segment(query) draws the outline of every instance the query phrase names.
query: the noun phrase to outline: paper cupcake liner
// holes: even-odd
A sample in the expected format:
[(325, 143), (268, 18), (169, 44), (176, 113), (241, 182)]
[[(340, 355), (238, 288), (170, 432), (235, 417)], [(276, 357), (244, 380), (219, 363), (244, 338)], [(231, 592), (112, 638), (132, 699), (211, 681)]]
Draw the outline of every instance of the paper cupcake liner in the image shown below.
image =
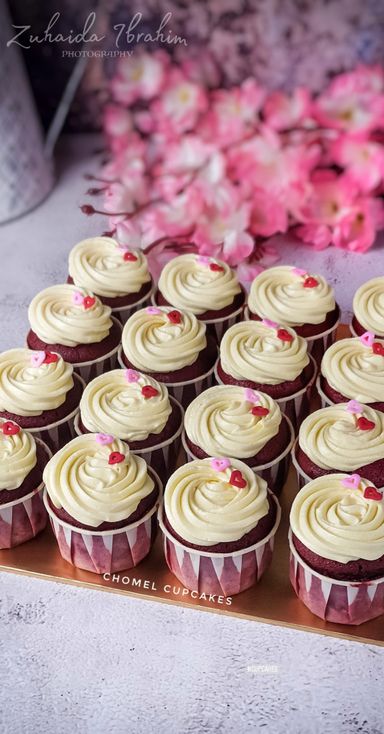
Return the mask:
[[(87, 383), (105, 372), (115, 369), (117, 365), (117, 358), (120, 345), (118, 345), (108, 353), (96, 359), (85, 362), (73, 363), (73, 367), (77, 374), (81, 376), (83, 380)], [(115, 317), (111, 317), (113, 321), (117, 324), (121, 331), (121, 323)]]
[[(180, 456), (181, 436), (183, 428), (183, 421), (184, 411), (181, 405), (171, 396), (169, 402), (177, 404), (182, 416), (180, 425), (175, 433), (168, 440), (147, 448), (139, 449), (135, 449), (134, 454), (142, 457), (146, 462), (158, 475), (164, 484), (175, 469), (177, 461)], [(83, 435), (79, 425), (80, 419), (79, 413), (75, 418), (73, 428), (75, 435), (79, 436)], [(129, 441), (125, 440), (129, 444)]]
[(150, 305), (152, 301), (152, 295), (155, 287), (154, 283), (149, 292), (139, 300), (124, 307), (112, 308), (112, 316), (119, 320), (120, 323), (124, 326), (127, 320), (138, 310), (145, 307), (146, 305)]
[[(43, 502), (43, 492), (44, 486), (42, 482), (38, 487), (27, 495), (14, 501), (0, 505), (0, 549), (9, 549), (26, 542), (32, 539), (45, 528), (47, 520), (47, 514)], [(41, 441), (37, 437), (35, 441), (45, 448), (49, 458), (52, 456), (50, 449)]]
[[(136, 566), (149, 554), (155, 538), (157, 528), (156, 517), (159, 501), (154, 506), (143, 518), (122, 528), (104, 531), (80, 529), (58, 518), (49, 505), (47, 491), (44, 489), (43, 500), (62, 558), (78, 568), (98, 574), (111, 573), (130, 569)], [(162, 490), (162, 485), (159, 478), (151, 468), (151, 473), (158, 484), (161, 496)]]
[[(36, 438), (40, 438), (51, 450), (54, 453), (75, 437), (76, 435), (74, 428), (74, 421), (79, 412), (79, 406), (77, 406), (71, 413), (64, 418), (56, 422), (43, 427), (25, 429)], [(78, 374), (74, 373), (74, 379), (79, 380), (82, 384), (83, 388), (85, 388), (85, 384), (83, 379)]]
[(294, 444), (292, 449), (291, 454), (292, 463), (296, 471), (298, 485), (298, 489), (301, 489), (307, 484), (311, 481), (313, 481), (303, 470), (299, 464), (296, 458), (295, 454), (299, 439), (297, 438)]
[(274, 544), (274, 537), (280, 522), (281, 513), (280, 506), (274, 494), (269, 493), (276, 504), (277, 512), (275, 525), (269, 534), (255, 545), (232, 553), (212, 553), (194, 550), (183, 545), (170, 534), (163, 522), (163, 510), (161, 505), (158, 515), (159, 524), (164, 536), (164, 551), (167, 564), (170, 570), (182, 584), (186, 588), (202, 593), (226, 596), (232, 596), (245, 590), (254, 585), (261, 577), (271, 562)]
[[(255, 473), (266, 481), (270, 490), (277, 495), (281, 493), (287, 477), (290, 465), (290, 455), (295, 439), (295, 435), (291, 421), (285, 416), (283, 416), (287, 421), (289, 425), (291, 436), (289, 443), (281, 454), (275, 460), (263, 465), (255, 465), (251, 467)], [(192, 451), (188, 445), (186, 439), (186, 433), (183, 429), (182, 438), (182, 444), (188, 461), (198, 460), (199, 458)]]
[(343, 624), (359, 625), (377, 617), (384, 613), (384, 577), (373, 580), (361, 582), (350, 582), (338, 580), (323, 575), (310, 568), (299, 555), (293, 544), (291, 531), (289, 531), (290, 561), (290, 580), (296, 594), (312, 613), (326, 621)]
[(335, 403), (325, 394), (321, 388), (321, 374), (319, 374), (316, 381), (316, 389), (321, 399), (321, 407), (324, 408), (326, 407), (335, 405)]

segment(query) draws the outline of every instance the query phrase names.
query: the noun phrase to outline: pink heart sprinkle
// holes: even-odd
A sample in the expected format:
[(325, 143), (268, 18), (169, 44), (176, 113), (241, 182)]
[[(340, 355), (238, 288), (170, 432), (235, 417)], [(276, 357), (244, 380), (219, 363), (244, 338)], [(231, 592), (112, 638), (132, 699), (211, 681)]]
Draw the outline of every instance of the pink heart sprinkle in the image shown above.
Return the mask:
[(32, 366), (37, 368), (41, 366), (44, 362), (46, 356), (44, 351), (37, 351), (37, 352), (32, 353), (30, 362)]
[(357, 489), (359, 486), (361, 478), (360, 475), (356, 474), (352, 474), (341, 481), (342, 485), (349, 488)]
[(72, 300), (73, 304), (78, 305), (82, 305), (84, 301), (84, 297), (80, 292), (76, 291), (72, 294)]
[(260, 402), (260, 395), (254, 391), (255, 390), (249, 388), (245, 388), (244, 391), (244, 396), (246, 401), (256, 404)]
[(125, 376), (126, 380), (130, 383), (137, 383), (140, 378), (140, 374), (136, 371), (132, 369), (129, 369), (125, 370)]
[(95, 437), (96, 442), (103, 446), (106, 445), (113, 443), (114, 439), (115, 438), (111, 435), (103, 433), (97, 433)]
[(150, 306), (146, 308), (147, 313), (154, 315), (160, 314), (161, 312), (161, 311), (158, 307), (152, 306)]
[(375, 337), (373, 333), (368, 331), (367, 331), (359, 337), (361, 343), (365, 346), (371, 347), (373, 344)]
[(210, 261), (210, 259), (208, 256), (200, 255), (198, 256), (197, 257), (197, 262), (204, 265), (209, 265)]
[(352, 414), (359, 414), (363, 412), (363, 408), (361, 404), (355, 400), (352, 400), (347, 403), (346, 408), (347, 412), (351, 413)]
[(307, 272), (305, 269), (301, 268), (296, 268), (296, 267), (292, 269), (292, 273), (299, 276), (304, 276), (308, 273)]
[(220, 472), (224, 471), (228, 468), (230, 467), (230, 460), (227, 458), (215, 458), (211, 460), (211, 467), (216, 471)]
[(275, 322), (269, 319), (263, 319), (262, 322), (262, 324), (269, 328), (273, 328), (274, 329), (278, 328), (279, 325)]

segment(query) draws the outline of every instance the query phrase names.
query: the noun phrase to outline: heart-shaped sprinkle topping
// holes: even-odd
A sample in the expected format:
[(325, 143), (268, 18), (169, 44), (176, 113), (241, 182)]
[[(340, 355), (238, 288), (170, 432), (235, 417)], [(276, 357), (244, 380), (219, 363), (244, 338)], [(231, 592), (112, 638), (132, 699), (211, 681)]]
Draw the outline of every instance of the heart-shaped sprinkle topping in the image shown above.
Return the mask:
[(250, 388), (245, 388), (244, 391), (244, 396), (246, 401), (253, 403), (259, 403), (260, 401), (260, 395), (252, 389)]
[(147, 385), (142, 387), (141, 392), (142, 394), (145, 399), (149, 399), (159, 394), (159, 391), (151, 385)]
[(76, 305), (83, 305), (84, 299), (84, 298), (83, 294), (77, 291), (75, 291), (72, 295), (72, 302)]
[(359, 486), (361, 478), (359, 474), (353, 474), (341, 480), (342, 485), (348, 488), (350, 488), (357, 489)]
[(241, 489), (246, 487), (247, 483), (241, 472), (238, 470), (234, 470), (231, 474), (229, 481), (231, 485)]
[(109, 465), (113, 465), (121, 463), (125, 460), (125, 455), (120, 452), (116, 451), (110, 453), (108, 461)]
[(289, 333), (286, 329), (282, 328), (278, 329), (277, 334), (278, 338), (284, 342), (288, 342), (289, 343), (293, 341), (293, 335)]
[(44, 362), (46, 357), (46, 353), (43, 351), (36, 351), (38, 352), (34, 352), (31, 356), (30, 362), (33, 367), (37, 368), (41, 366)]
[(269, 319), (263, 319), (262, 322), (263, 325), (269, 328), (277, 329), (279, 324)]
[(370, 486), (365, 488), (364, 493), (363, 495), (365, 499), (380, 501), (383, 499), (383, 494), (373, 486)]
[(16, 424), (11, 421), (7, 421), (2, 424), (1, 429), (3, 434), (7, 436), (17, 435), (20, 432), (21, 428)]
[(50, 364), (57, 363), (59, 359), (59, 355), (55, 353), (50, 352), (46, 352), (48, 353), (45, 353), (44, 364)]
[(292, 273), (299, 276), (305, 276), (307, 273), (306, 269), (294, 267), (296, 268), (292, 268)]
[(376, 427), (375, 426), (375, 422), (371, 421), (363, 416), (359, 417), (356, 424), (358, 429), (365, 431), (371, 430)]
[(213, 458), (210, 463), (213, 470), (218, 472), (222, 472), (226, 470), (226, 469), (230, 467), (230, 460), (227, 458)]
[(346, 408), (347, 412), (351, 413), (352, 414), (358, 414), (362, 413), (363, 409), (363, 406), (358, 402), (354, 400), (352, 400), (347, 403)]
[(99, 433), (95, 435), (95, 438), (96, 442), (103, 446), (106, 445), (113, 443), (114, 439), (112, 435), (104, 433)]
[(374, 342), (372, 346), (373, 352), (374, 354), (384, 356), (384, 344), (383, 344), (379, 342)]
[(151, 314), (152, 315), (157, 315), (161, 313), (161, 311), (158, 307), (152, 306), (150, 306), (146, 308), (147, 313)]
[(138, 260), (137, 256), (133, 253), (129, 251), (125, 251), (127, 252), (124, 252), (123, 258), (125, 262), (134, 262)]
[(360, 342), (365, 346), (370, 347), (372, 347), (374, 340), (374, 335), (372, 332), (366, 331), (359, 338)]
[(260, 417), (263, 417), (269, 414), (269, 409), (265, 407), (261, 406), (254, 406), (251, 410), (252, 415)]
[(318, 280), (312, 276), (308, 276), (304, 281), (303, 283), (303, 287), (306, 288), (314, 288), (318, 286), (319, 284)]
[(171, 310), (167, 315), (168, 320), (172, 323), (175, 324), (180, 324), (181, 322), (181, 314), (180, 312), (176, 310)]
[(140, 378), (140, 374), (136, 371), (132, 369), (127, 369), (124, 374), (127, 381), (127, 382), (132, 383), (137, 383)]
[(208, 256), (202, 255), (198, 255), (197, 257), (197, 261), (198, 263), (206, 266), (209, 265), (210, 261), (210, 259)]
[(91, 296), (86, 296), (83, 301), (84, 309), (87, 310), (88, 310), (94, 306), (96, 302), (96, 298)]
[(220, 265), (217, 263), (210, 263), (209, 267), (211, 271), (216, 272), (224, 272), (224, 267)]

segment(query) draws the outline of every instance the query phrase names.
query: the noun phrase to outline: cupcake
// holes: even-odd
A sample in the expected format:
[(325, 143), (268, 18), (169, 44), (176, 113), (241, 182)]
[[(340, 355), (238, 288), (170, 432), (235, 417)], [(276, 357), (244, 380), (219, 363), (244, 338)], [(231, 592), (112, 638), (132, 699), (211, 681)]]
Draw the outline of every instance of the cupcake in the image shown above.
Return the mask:
[(79, 290), (76, 286), (66, 284), (48, 287), (36, 295), (29, 306), (28, 315), (31, 328), (27, 337), (27, 345), (34, 350), (56, 352), (72, 365), (86, 382), (104, 371), (115, 367), (121, 332), (121, 324), (111, 316), (111, 309), (85, 289)]
[(220, 356), (216, 368), (216, 379), (219, 384), (236, 385), (265, 393), (278, 402), (281, 410), (291, 421), (296, 431), (303, 417), (309, 412), (310, 395), (316, 374), (316, 365), (307, 352), (307, 342), (289, 327), (284, 328), (266, 319), (262, 321), (246, 321), (236, 324), (225, 333), (220, 346)]
[(326, 352), (321, 363), (321, 373), (317, 382), (317, 388), (323, 402), (324, 406), (347, 402), (352, 399), (364, 404), (368, 404), (377, 410), (384, 411), (384, 340), (375, 341), (373, 334), (367, 332), (358, 338), (342, 339), (333, 344)]
[(384, 338), (384, 275), (370, 280), (362, 285), (356, 292), (353, 301), (353, 311), (354, 313), (351, 325), (351, 331), (354, 337), (358, 337), (367, 331), (373, 333), (375, 338)]
[(280, 521), (280, 509), (276, 498), (268, 489), (266, 482), (255, 474), (250, 467), (238, 460), (220, 457), (195, 460), (179, 468), (169, 479), (165, 489), (163, 506), (159, 509), (159, 522), (165, 538), (165, 555), (168, 567), (185, 587), (203, 593), (231, 596), (248, 588), (257, 582), (271, 561), (275, 534)]
[(298, 439), (294, 448), (292, 457), (297, 470), (300, 487), (318, 477), (337, 472), (357, 473), (379, 487), (384, 487), (384, 414), (353, 400), (346, 403), (341, 403), (318, 410), (307, 417), (301, 425)]
[(140, 456), (156, 471), (163, 481), (174, 470), (179, 452), (183, 419), (183, 410), (177, 401), (168, 394), (167, 387), (149, 376), (130, 369), (118, 369), (103, 374), (93, 380), (87, 386), (80, 402), (80, 415), (75, 418), (75, 427), (78, 435), (89, 433), (102, 433), (114, 436), (128, 443), (131, 451)]
[(82, 379), (73, 372), (73, 366), (65, 362), (61, 356), (55, 352), (43, 351), (34, 351), (24, 348), (19, 348), (0, 353), (0, 418), (12, 421), (42, 440), (54, 451), (74, 437), (73, 421), (78, 409), (84, 385)]
[(224, 262), (205, 256), (193, 254), (185, 254), (174, 258), (166, 264), (161, 273), (158, 285), (158, 289), (153, 299), (155, 305), (169, 305), (181, 310), (190, 311), (207, 325), (209, 333), (214, 334), (219, 342), (226, 329), (241, 318), (245, 301), (245, 292), (240, 284), (234, 271)]
[(326, 348), (333, 343), (340, 317), (340, 310), (335, 301), (333, 290), (322, 276), (310, 274), (303, 269), (290, 266), (279, 266), (267, 269), (258, 275), (252, 283), (248, 300), (248, 308), (246, 312), (246, 318), (255, 319), (270, 319), (284, 326), (293, 328), (297, 333), (308, 341), (309, 351), (319, 363)]
[(191, 460), (203, 458), (229, 456), (241, 460), (266, 481), (270, 489), (277, 494), (281, 491), (287, 476), (290, 460), (289, 453), (293, 445), (294, 433), (290, 421), (282, 414), (278, 403), (266, 394), (238, 386), (222, 385), (212, 387), (200, 394), (188, 407), (185, 415), (183, 441), (187, 454)]
[(124, 326), (119, 361), (121, 366), (142, 372), (167, 385), (169, 391), (183, 406), (187, 406), (202, 390), (210, 386), (217, 356), (217, 349), (214, 339), (206, 335), (206, 326), (191, 313), (165, 307), (148, 307), (138, 311), (132, 315)]
[(292, 505), (290, 516), (290, 572), (291, 582), (296, 593), (306, 606), (316, 615), (327, 621), (344, 624), (361, 624), (384, 613), (384, 509), (383, 494), (367, 480), (356, 474), (329, 474), (312, 481), (299, 491)]
[(47, 517), (42, 498), (43, 485), (42, 480), (44, 468), (51, 455), (49, 449), (42, 441), (34, 438), (30, 432), (26, 431), (14, 422), (0, 418), (0, 549), (8, 549), (24, 543), (33, 538), (46, 527)]
[(132, 250), (120, 244), (110, 237), (101, 236), (85, 239), (78, 243), (71, 251), (69, 257), (69, 275), (68, 282), (80, 288), (88, 289), (93, 293), (106, 305), (112, 309), (112, 315), (124, 323), (132, 313), (150, 301), (153, 284), (145, 255), (139, 250)]
[(45, 486), (44, 501), (62, 557), (76, 567), (100, 574), (129, 569), (137, 565), (150, 551), (156, 532), (156, 512), (161, 491), (161, 482), (143, 459), (131, 453), (126, 443), (105, 434), (87, 434), (73, 439), (48, 462), (43, 475)]

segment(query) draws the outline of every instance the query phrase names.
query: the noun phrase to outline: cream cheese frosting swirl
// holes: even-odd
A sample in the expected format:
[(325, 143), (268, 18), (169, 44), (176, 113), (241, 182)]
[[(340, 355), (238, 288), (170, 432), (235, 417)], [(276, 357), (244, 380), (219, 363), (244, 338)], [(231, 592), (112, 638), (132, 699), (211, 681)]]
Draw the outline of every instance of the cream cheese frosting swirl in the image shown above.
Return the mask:
[[(268, 512), (267, 483), (242, 462), (232, 459), (228, 462), (229, 466), (221, 472), (213, 468), (211, 458), (193, 461), (179, 468), (169, 479), (164, 492), (164, 507), (167, 518), (174, 531), (182, 538), (188, 542), (196, 545), (209, 546), (224, 542), (232, 542), (238, 540), (254, 528), (257, 524)], [(245, 481), (245, 487), (239, 488), (230, 483), (232, 471), (239, 471)]]
[[(28, 310), (29, 321), (32, 329), (42, 341), (48, 344), (58, 344), (70, 347), (74, 347), (80, 344), (97, 343), (107, 337), (112, 326), (111, 316), (111, 309), (105, 305), (89, 291), (84, 288), (78, 289), (75, 285), (64, 284), (49, 287), (37, 294), (33, 299)], [(81, 298), (91, 299), (92, 306), (87, 308), (81, 303), (76, 303), (76, 297)]]
[(302, 423), (299, 433), (299, 445), (308, 457), (318, 466), (327, 470), (331, 469), (341, 471), (352, 472), (365, 465), (384, 459), (384, 414), (367, 406), (361, 406), (362, 410), (358, 415), (371, 423), (373, 427), (369, 430), (361, 430), (357, 424), (357, 416), (347, 410), (348, 403), (342, 403), (328, 407), (316, 411), (308, 416)]
[[(185, 430), (188, 437), (192, 442), (200, 447), (210, 456), (231, 456), (237, 458), (250, 458), (256, 454), (278, 433), (282, 418), (279, 406), (273, 399), (261, 392), (253, 394), (259, 398), (254, 402), (247, 399), (247, 390), (241, 387), (224, 385), (212, 387), (201, 393), (188, 407), (185, 414)], [(268, 411), (267, 415), (259, 416), (252, 414), (252, 409), (255, 405)]]
[[(339, 340), (326, 350), (321, 365), (321, 372), (331, 387), (346, 397), (365, 403), (379, 402), (384, 401), (384, 356), (374, 353), (372, 347), (364, 345), (359, 338)], [(380, 342), (384, 347), (384, 341)]]
[[(137, 369), (150, 372), (173, 372), (193, 364), (196, 360), (199, 354), (207, 345), (205, 325), (201, 322), (190, 312), (176, 312), (170, 307), (149, 307), (138, 311), (129, 318), (124, 327), (122, 337), (123, 351), (127, 358)], [(170, 320), (169, 314), (180, 314), (177, 318), (179, 323)]]
[(198, 316), (208, 310), (220, 310), (230, 305), (241, 290), (236, 274), (226, 263), (206, 257), (192, 254), (186, 254), (175, 257), (165, 265), (160, 276), (158, 287), (164, 298), (175, 307), (188, 310)]
[(349, 476), (345, 474), (330, 474), (311, 481), (297, 494), (292, 505), (290, 516), (291, 529), (296, 537), (315, 554), (340, 563), (345, 563), (361, 559), (372, 561), (384, 556), (384, 502), (365, 498), (364, 493), (368, 486), (374, 486), (364, 479), (360, 479), (357, 487), (347, 487), (342, 483)]
[(353, 308), (355, 316), (361, 325), (367, 330), (379, 336), (384, 337), (384, 275), (370, 280), (359, 287), (355, 294), (353, 301)]
[(295, 380), (310, 362), (307, 352), (307, 342), (291, 329), (286, 329), (292, 341), (283, 341), (278, 335), (278, 329), (264, 324), (258, 321), (244, 321), (230, 327), (224, 335), (220, 347), (220, 359), (223, 370), (236, 379), (243, 380), (249, 380), (256, 383), (274, 385), (287, 381)]
[(300, 326), (306, 323), (317, 325), (324, 321), (328, 313), (334, 310), (336, 306), (333, 290), (323, 277), (318, 275), (312, 276), (318, 284), (314, 287), (304, 287), (307, 273), (299, 274), (298, 269), (288, 266), (279, 266), (270, 268), (257, 275), (251, 286), (248, 302), (249, 310), (263, 318), (267, 318), (286, 326)]
[[(151, 277), (148, 270), (147, 260), (144, 254), (138, 250), (128, 250), (119, 245), (113, 238), (100, 236), (83, 240), (74, 246), (69, 255), (69, 274), (72, 278), (75, 285), (86, 288), (100, 296), (112, 298), (139, 292), (144, 284), (150, 281)], [(124, 258), (128, 252), (130, 259)]]
[[(63, 509), (79, 522), (95, 528), (105, 522), (116, 523), (128, 518), (136, 510), (142, 499), (153, 491), (154, 483), (147, 470), (147, 465), (144, 460), (130, 453), (128, 445), (116, 438), (106, 446), (97, 441), (97, 434), (86, 434), (71, 441), (54, 455), (45, 468), (43, 476), (49, 497), (56, 508)], [(109, 464), (110, 454), (116, 452), (124, 456), (120, 463)]]
[(33, 437), (30, 433), (19, 428), (18, 432), (13, 434), (8, 434), (3, 432), (5, 426), (9, 425), (10, 422), (0, 419), (0, 490), (11, 490), (18, 489), (35, 466), (37, 462), (35, 441)]
[[(80, 404), (81, 421), (87, 430), (91, 432), (104, 432), (118, 437), (123, 440), (130, 441), (143, 441), (151, 434), (159, 434), (164, 429), (172, 410), (166, 386), (146, 375), (130, 370), (117, 369), (103, 374), (91, 381), (87, 386), (83, 394)], [(141, 390), (150, 387), (155, 394), (146, 397)]]
[(73, 367), (64, 361), (61, 356), (56, 355), (57, 361), (48, 363), (41, 362), (45, 353), (35, 352), (26, 348), (10, 349), (0, 355), (0, 411), (6, 411), (21, 416), (39, 416), (45, 411), (54, 410), (59, 407), (65, 402), (67, 394), (73, 387)]

